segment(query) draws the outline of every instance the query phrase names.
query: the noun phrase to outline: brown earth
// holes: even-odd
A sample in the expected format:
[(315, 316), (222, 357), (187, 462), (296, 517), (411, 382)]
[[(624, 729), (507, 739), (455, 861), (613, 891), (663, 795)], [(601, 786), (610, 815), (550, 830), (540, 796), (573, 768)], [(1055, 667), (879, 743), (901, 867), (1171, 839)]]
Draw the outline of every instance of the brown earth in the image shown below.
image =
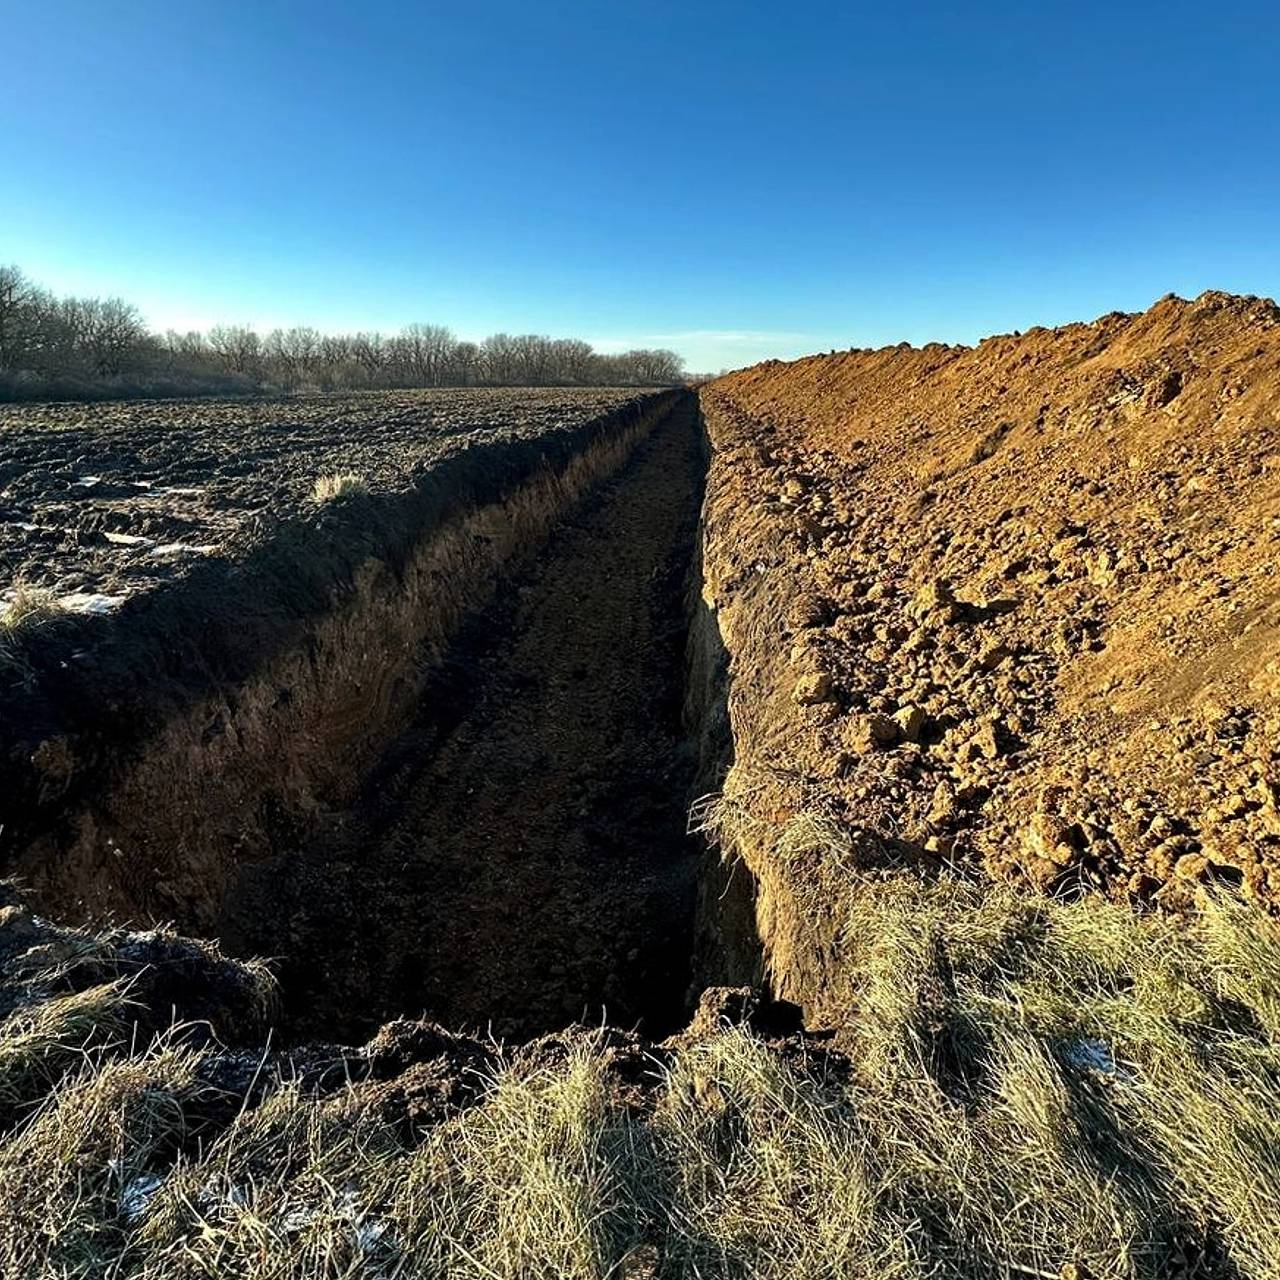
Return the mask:
[[(822, 950), (824, 904), (812, 889), (876, 867), (970, 865), (1060, 893), (1091, 889), (1138, 903), (1186, 904), (1203, 882), (1226, 881), (1270, 902), (1280, 899), (1280, 663), (1280, 312), (1271, 301), (1209, 293), (1190, 303), (1168, 296), (1145, 313), (988, 339), (976, 347), (899, 347), (764, 364), (717, 380), (701, 396), (714, 451), (702, 534), (706, 597), (730, 656), (729, 703), (736, 763), (726, 784), (734, 826), (756, 850), (757, 910), (775, 974)], [(760, 852), (787, 829), (786, 857)]]

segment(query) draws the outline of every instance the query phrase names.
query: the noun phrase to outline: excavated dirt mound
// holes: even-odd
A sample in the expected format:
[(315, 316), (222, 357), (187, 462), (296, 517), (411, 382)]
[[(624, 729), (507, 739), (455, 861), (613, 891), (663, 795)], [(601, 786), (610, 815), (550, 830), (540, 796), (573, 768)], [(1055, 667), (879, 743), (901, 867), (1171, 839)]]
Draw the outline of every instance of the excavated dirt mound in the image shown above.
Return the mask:
[[(1209, 293), (1191, 303), (1169, 296), (1144, 313), (988, 339), (976, 347), (904, 346), (759, 365), (713, 382), (701, 396), (714, 451), (703, 536), (706, 596), (730, 656), (729, 697), (736, 761), (716, 823), (755, 849), (775, 970), (798, 958), (823, 927), (802, 882), (835, 884), (861, 869), (965, 863), (1061, 893), (1092, 889), (1126, 900), (1182, 905), (1203, 882), (1225, 881), (1272, 902), (1280, 898), (1280, 358), (1280, 312), (1271, 301)], [(759, 852), (787, 825), (786, 857)]]

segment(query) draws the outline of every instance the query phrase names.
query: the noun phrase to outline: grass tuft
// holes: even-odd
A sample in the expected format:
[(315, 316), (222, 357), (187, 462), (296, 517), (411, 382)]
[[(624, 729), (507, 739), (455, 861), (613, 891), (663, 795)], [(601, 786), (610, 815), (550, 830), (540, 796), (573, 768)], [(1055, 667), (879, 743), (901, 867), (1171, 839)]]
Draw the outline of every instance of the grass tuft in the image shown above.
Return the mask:
[(366, 478), (354, 473), (335, 473), (318, 478), (313, 486), (312, 497), (316, 503), (326, 503), (350, 497), (367, 495), (371, 491)]
[(28, 686), (34, 681), (35, 674), (28, 655), (24, 650), (24, 642), (33, 632), (65, 615), (66, 611), (54, 593), (46, 588), (19, 582), (13, 585), (7, 600), (0, 609), (0, 674), (15, 680), (19, 686)]
[(64, 615), (65, 610), (55, 593), (46, 588), (18, 581), (12, 588), (8, 599), (0, 613), (0, 631), (11, 635), (37, 627)]
[(141, 1057), (88, 1065), (80, 1076), (57, 1091), (27, 1125), (0, 1144), (0, 1273), (7, 1277), (100, 1276), (124, 1255), (128, 1238), (130, 1198), (173, 1162), (184, 1140), (186, 1107), (195, 1093), (197, 1056), (186, 1052), (162, 1049)]
[(441, 1127), (415, 1158), (393, 1209), (398, 1231), (417, 1274), (531, 1280), (590, 1280), (616, 1274), (643, 1241), (641, 1130), (610, 1093), (601, 1056), (578, 1050), (564, 1063), (522, 1075), (510, 1069), (497, 1076), (487, 1102)]

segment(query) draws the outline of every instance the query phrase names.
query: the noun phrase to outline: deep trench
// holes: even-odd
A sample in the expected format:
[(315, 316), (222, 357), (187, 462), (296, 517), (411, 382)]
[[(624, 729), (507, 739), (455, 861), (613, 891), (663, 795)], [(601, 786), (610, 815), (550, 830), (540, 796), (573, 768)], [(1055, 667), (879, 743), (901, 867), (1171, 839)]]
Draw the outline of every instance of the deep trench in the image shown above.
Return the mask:
[(389, 745), (352, 809), (334, 816), (329, 832), (246, 871), (226, 904), (221, 932), (235, 951), (274, 955), (281, 978), (284, 1032), (292, 1039), (359, 1039), (390, 1018), (426, 1016), (449, 1026), (523, 1039), (580, 1020), (606, 1020), (661, 1036), (683, 1022), (690, 998), (701, 849), (686, 833), (687, 811), (698, 781), (698, 754), (682, 715), (706, 450), (695, 398), (687, 395), (637, 446), (622, 468), (574, 507), (530, 564), (502, 581), (491, 604), (470, 620), (419, 698), (412, 726)]

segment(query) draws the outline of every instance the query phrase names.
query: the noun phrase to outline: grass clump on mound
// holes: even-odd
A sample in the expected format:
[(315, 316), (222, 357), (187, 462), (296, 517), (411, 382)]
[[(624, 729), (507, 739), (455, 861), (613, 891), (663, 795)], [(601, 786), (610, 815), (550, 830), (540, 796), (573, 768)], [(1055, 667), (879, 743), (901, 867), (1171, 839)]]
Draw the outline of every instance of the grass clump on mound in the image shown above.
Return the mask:
[(940, 1263), (944, 1274), (1058, 1274), (1065, 1266), (1096, 1275), (1280, 1275), (1280, 1060), (1273, 1025), (1280, 947), (1273, 923), (1258, 911), (1228, 900), (1211, 900), (1191, 927), (1091, 899), (1066, 904), (1028, 898), (1011, 890), (891, 881), (868, 888), (851, 902), (844, 935), (860, 1001), (851, 1023), (856, 1084), (850, 1092), (878, 1147), (895, 1159), (888, 1200), (918, 1214), (922, 1259)]
[(1213, 898), (1191, 924), (1138, 915), (1096, 900), (1056, 903), (1006, 889), (902, 879), (861, 882), (847, 901), (842, 941), (856, 1003), (837, 1050), (818, 1041), (766, 1043), (742, 1027), (727, 1027), (658, 1056), (643, 1091), (619, 1083), (602, 1040), (588, 1037), (557, 1058), (499, 1066), (471, 1104), (414, 1138), (363, 1103), (355, 1085), (321, 1096), (281, 1081), (253, 1106), (231, 1107), (215, 1128), (202, 1054), (164, 1043), (87, 1064), (0, 1138), (0, 1252), (5, 1276), (171, 1278), (535, 1278), (678, 1277), (791, 1280), (825, 1277), (1274, 1277), (1280, 1274), (1280, 946), (1272, 920), (1240, 902)]

